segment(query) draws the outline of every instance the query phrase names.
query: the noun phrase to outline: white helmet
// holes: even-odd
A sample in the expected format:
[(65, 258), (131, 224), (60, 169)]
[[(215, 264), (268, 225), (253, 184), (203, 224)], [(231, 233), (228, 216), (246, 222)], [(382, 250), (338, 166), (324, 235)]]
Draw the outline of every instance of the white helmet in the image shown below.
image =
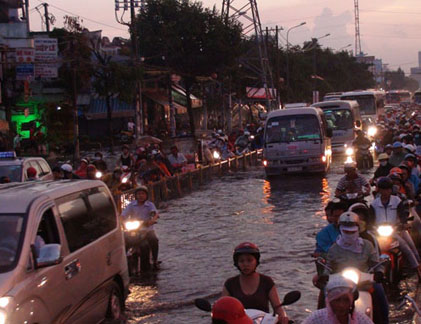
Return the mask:
[(352, 281), (346, 278), (340, 274), (334, 274), (329, 276), (329, 280), (326, 286), (326, 292), (328, 292), (334, 289), (339, 288), (348, 288), (352, 290), (354, 290), (356, 286), (355, 285)]
[(66, 172), (70, 173), (74, 170), (73, 169), (71, 165), (66, 163), (67, 164), (63, 164), (61, 167), (62, 170)]
[(347, 211), (343, 213), (342, 213), (339, 218), (339, 224), (342, 223), (357, 223), (358, 225), (359, 220), (359, 216), (355, 213), (351, 211)]
[(413, 153), (416, 151), (416, 147), (415, 149), (414, 145), (408, 144), (403, 146), (405, 147), (404, 148), (410, 152)]
[(248, 131), (244, 131), (244, 135), (246, 136), (250, 136), (250, 132)]

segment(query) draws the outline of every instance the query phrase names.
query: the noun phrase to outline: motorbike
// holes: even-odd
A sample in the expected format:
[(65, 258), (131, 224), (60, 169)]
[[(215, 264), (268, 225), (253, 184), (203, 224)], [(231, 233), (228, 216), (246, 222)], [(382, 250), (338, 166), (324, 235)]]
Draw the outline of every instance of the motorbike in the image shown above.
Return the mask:
[[(355, 310), (361, 313), (367, 315), (371, 320), (373, 317), (373, 304), (372, 297), (369, 291), (371, 290), (374, 283), (374, 273), (377, 268), (382, 265), (391, 261), (388, 255), (380, 255), (380, 261), (375, 265), (369, 269), (367, 273), (361, 271), (355, 268), (350, 267), (345, 269), (341, 271), (341, 275), (355, 283), (357, 285), (358, 293), (358, 298), (355, 302)], [(316, 258), (316, 264), (329, 270), (331, 270), (326, 264), (323, 258)]]
[(356, 192), (352, 193), (348, 192), (339, 196), (340, 201), (346, 205), (346, 208), (348, 208), (352, 205), (356, 203), (362, 203), (366, 204), (363, 194)]
[[(145, 222), (137, 219), (132, 219), (130, 218), (124, 221), (124, 233), (126, 249), (126, 254), (128, 263), (129, 273), (130, 276), (138, 274), (141, 271), (146, 271), (150, 270), (151, 266), (150, 261), (150, 248), (146, 238), (147, 233), (146, 226)], [(152, 217), (155, 215), (151, 215)]]
[(373, 158), (371, 153), (370, 150), (371, 146), (367, 144), (363, 144), (365, 145), (358, 145), (356, 149), (356, 153), (355, 155), (358, 169), (363, 170), (367, 170), (372, 168), (374, 164)]
[[(272, 314), (264, 312), (260, 310), (252, 309), (245, 309), (247, 316), (251, 318), (254, 324), (274, 324), (278, 323), (278, 316), (274, 313)], [(283, 300), (280, 305), (285, 306), (293, 304), (301, 298), (301, 294), (300, 291), (291, 291), (285, 295)], [(212, 311), (212, 307), (210, 303), (206, 299), (200, 298), (194, 301), (196, 307), (203, 311), (210, 312)], [(290, 320), (289, 323), (295, 323)]]

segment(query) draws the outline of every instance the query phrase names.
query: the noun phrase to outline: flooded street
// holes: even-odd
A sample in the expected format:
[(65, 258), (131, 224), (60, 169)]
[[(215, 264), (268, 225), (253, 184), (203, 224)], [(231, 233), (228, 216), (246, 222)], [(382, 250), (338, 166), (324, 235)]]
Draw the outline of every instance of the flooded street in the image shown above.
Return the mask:
[[(224, 280), (239, 273), (233, 265), (232, 252), (235, 246), (244, 241), (251, 241), (257, 244), (262, 252), (260, 265), (258, 271), (272, 277), (275, 282), (280, 298), (290, 290), (301, 290), (302, 298), (296, 304), (286, 307), (289, 317), (299, 324), (312, 311), (316, 309), (318, 290), (311, 284), (311, 279), (315, 272), (315, 266), (310, 256), (314, 249), (316, 233), (327, 224), (323, 210), (328, 200), (332, 197), (338, 181), (343, 175), (342, 164), (336, 163), (326, 177), (314, 176), (284, 177), (267, 181), (261, 167), (248, 172), (231, 174), (204, 186), (202, 190), (169, 202), (168, 207), (160, 212), (160, 220), (156, 228), (160, 243), (161, 270), (156, 274), (132, 279), (131, 292), (126, 304), (130, 323), (210, 323), (209, 315), (195, 308), (192, 301), (196, 298), (208, 297), (213, 301), (220, 294)], [(371, 178), (371, 173), (364, 176)]]

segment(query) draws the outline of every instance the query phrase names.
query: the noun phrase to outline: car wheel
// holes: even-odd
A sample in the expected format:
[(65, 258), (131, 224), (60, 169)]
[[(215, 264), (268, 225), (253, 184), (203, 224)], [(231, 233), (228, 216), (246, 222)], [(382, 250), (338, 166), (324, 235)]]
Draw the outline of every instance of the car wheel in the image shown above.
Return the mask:
[(113, 282), (111, 289), (106, 317), (108, 319), (115, 320), (119, 320), (123, 318), (124, 309), (123, 300), (121, 289), (117, 283)]

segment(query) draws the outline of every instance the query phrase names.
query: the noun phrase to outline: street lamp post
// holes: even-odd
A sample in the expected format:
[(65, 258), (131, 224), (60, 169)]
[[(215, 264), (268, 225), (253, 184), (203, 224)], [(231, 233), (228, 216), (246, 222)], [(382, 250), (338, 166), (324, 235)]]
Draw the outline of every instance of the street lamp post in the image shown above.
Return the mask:
[(287, 30), (286, 43), (287, 48), (286, 49), (286, 75), (287, 93), (287, 97), (288, 99), (289, 89), (289, 84), (290, 86), (289, 79), (289, 32), (293, 29), (297, 28), (306, 24), (306, 22), (303, 22), (298, 25), (291, 27)]
[(312, 49), (313, 51), (313, 101), (319, 101), (314, 99), (317, 97), (319, 96), (316, 93), (317, 72), (316, 55), (317, 44), (320, 39), (330, 36), (330, 33), (328, 33), (318, 38), (313, 38), (313, 42), (314, 44)]
[(352, 44), (348, 44), (348, 45), (342, 47), (337, 51), (339, 52), (343, 51), (343, 50), (352, 46)]

